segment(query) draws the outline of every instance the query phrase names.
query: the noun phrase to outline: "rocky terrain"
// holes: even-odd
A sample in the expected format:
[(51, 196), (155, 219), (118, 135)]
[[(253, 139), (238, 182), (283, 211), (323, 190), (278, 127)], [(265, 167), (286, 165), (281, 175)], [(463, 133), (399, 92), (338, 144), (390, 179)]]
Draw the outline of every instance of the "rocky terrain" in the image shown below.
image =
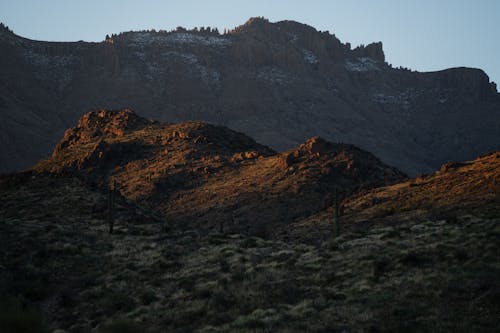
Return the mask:
[[(458, 216), (471, 214), (483, 218), (498, 217), (500, 210), (500, 152), (495, 152), (467, 162), (452, 162), (444, 164), (439, 170), (431, 174), (421, 176), (388, 186), (358, 192), (342, 201), (342, 225), (348, 230), (352, 228), (367, 228), (374, 224), (382, 223), (391, 225), (400, 223), (404, 221), (424, 221), (430, 219), (441, 219), (449, 221), (456, 221)], [(321, 239), (326, 231), (332, 230), (333, 206), (325, 210), (289, 225), (286, 234), (289, 238), (291, 234), (303, 241)]]
[[(495, 332), (500, 314), (500, 223), (500, 152), (489, 154), (470, 162), (448, 163), (435, 173), (410, 179), (398, 170), (384, 164), (373, 155), (351, 145), (329, 143), (317, 136), (286, 152), (277, 153), (245, 135), (223, 127), (197, 122), (172, 124), (147, 120), (127, 109), (115, 111), (100, 110), (86, 113), (74, 128), (68, 129), (50, 157), (24, 172), (0, 176), (0, 332), (298, 332)], [(332, 199), (335, 192), (343, 197), (340, 236), (334, 233)], [(115, 186), (114, 231), (109, 233), (108, 187)]]
[(203, 121), (228, 127), (246, 134), (278, 151), (290, 149), (316, 135), (332, 142), (347, 142), (378, 155), (383, 162), (397, 167), (411, 175), (434, 170), (448, 160), (468, 160), (486, 152), (498, 150), (500, 127), (500, 100), (495, 85), (482, 70), (467, 68), (454, 68), (436, 72), (422, 73), (393, 67), (385, 61), (381, 42), (353, 48), (349, 43), (343, 43), (331, 33), (317, 31), (312, 27), (292, 21), (270, 22), (262, 18), (252, 18), (243, 25), (223, 34), (210, 29), (126, 32), (110, 36), (100, 43), (33, 41), (16, 35), (4, 26), (0, 26), (0, 73), (0, 171), (11, 171), (26, 168), (48, 155), (65, 130), (90, 109), (103, 107), (114, 109), (128, 107), (138, 110), (142, 116), (170, 122)]
[(69, 129), (56, 147), (51, 158), (39, 162), (34, 168), (37, 172), (48, 172), (60, 174), (76, 174), (101, 187), (108, 188), (114, 183), (124, 197), (149, 207), (165, 216), (173, 223), (191, 228), (195, 226), (202, 229), (225, 228), (234, 232), (258, 233), (262, 236), (273, 232), (277, 225), (287, 225), (289, 221), (299, 219), (320, 211), (332, 203), (335, 188), (344, 194), (397, 182), (405, 179), (405, 175), (396, 169), (385, 165), (373, 155), (350, 145), (330, 143), (318, 137), (311, 138), (297, 148), (281, 153), (277, 153), (242, 134), (226, 128), (198, 122), (171, 124), (152, 122), (138, 116), (130, 109), (113, 111), (102, 110), (86, 113), (74, 128)]

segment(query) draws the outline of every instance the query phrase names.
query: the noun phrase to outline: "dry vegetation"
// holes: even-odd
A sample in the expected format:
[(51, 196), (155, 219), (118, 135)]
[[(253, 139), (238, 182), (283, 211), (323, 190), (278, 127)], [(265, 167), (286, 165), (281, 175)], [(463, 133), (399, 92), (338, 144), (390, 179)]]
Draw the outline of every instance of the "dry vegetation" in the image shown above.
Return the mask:
[(163, 223), (139, 208), (120, 203), (116, 234), (108, 235), (105, 217), (99, 211), (104, 195), (87, 187), (76, 179), (38, 175), (33, 180), (30, 176), (9, 185), (3, 182), (1, 202), (2, 286), (2, 296), (37, 306), (51, 329), (62, 328), (73, 332), (100, 331), (119, 331), (120, 327), (140, 327), (139, 331), (198, 331), (203, 332), (306, 331), (315, 332), (338, 331), (492, 331), (500, 312), (498, 300), (500, 266), (498, 260), (500, 237), (499, 220), (463, 215), (452, 221), (428, 220), (416, 223), (406, 222), (392, 226), (374, 226), (367, 229), (349, 232), (316, 246), (293, 242), (284, 242), (237, 234), (212, 233), (200, 238), (197, 233), (165, 228)]

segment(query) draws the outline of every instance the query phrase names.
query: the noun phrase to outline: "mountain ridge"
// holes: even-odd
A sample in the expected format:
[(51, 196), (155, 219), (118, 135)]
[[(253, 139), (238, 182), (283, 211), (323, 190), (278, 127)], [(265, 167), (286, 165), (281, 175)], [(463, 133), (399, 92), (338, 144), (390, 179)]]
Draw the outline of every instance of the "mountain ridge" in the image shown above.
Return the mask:
[(0, 170), (7, 171), (25, 167), (48, 155), (60, 135), (89, 109), (130, 107), (141, 111), (145, 117), (174, 122), (197, 120), (223, 125), (245, 133), (276, 150), (284, 151), (313, 136), (321, 136), (330, 141), (348, 142), (374, 153), (387, 163), (397, 166), (410, 174), (429, 172), (448, 160), (465, 160), (498, 148), (500, 96), (486, 74), (479, 69), (459, 68), (423, 73), (393, 68), (386, 63), (381, 42), (351, 49), (349, 42), (344, 44), (330, 33), (317, 31), (312, 27), (291, 21), (270, 22), (259, 17), (225, 34), (206, 29), (196, 31), (180, 28), (172, 32), (160, 31), (127, 32), (112, 36), (101, 42), (40, 42), (21, 38), (4, 28), (0, 41), (4, 50), (0, 58), (0, 66), (6, 78), (0, 88), (0, 116), (3, 124), (0, 151)]

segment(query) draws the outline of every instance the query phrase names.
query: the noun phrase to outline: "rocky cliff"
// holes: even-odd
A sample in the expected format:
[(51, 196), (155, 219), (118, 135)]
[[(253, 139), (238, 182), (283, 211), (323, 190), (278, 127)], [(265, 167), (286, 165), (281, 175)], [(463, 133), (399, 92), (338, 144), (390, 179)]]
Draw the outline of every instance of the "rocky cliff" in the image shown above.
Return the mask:
[(313, 136), (320, 136), (330, 141), (351, 143), (374, 153), (387, 163), (398, 167), (411, 174), (430, 171), (449, 160), (466, 160), (486, 152), (499, 149), (500, 117), (500, 99), (495, 86), (480, 69), (457, 68), (428, 73), (393, 68), (386, 62), (381, 42), (353, 48), (328, 32), (320, 32), (309, 26), (291, 21), (273, 23), (261, 18), (254, 18), (224, 35), (210, 29), (127, 32), (112, 36), (99, 43), (76, 42), (60, 43), (34, 41), (20, 37), (5, 28), (0, 29), (0, 73), (0, 172), (27, 167), (48, 154), (60, 136), (88, 109), (132, 107), (145, 117), (175, 122), (188, 120), (205, 121), (238, 130), (279, 151), (291, 148)]

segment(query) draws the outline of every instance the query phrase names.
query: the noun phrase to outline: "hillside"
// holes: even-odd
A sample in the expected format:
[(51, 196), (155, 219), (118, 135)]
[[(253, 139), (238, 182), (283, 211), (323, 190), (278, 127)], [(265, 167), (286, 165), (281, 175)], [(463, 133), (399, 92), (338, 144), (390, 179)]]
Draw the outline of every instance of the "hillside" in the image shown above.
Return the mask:
[(282, 153), (277, 153), (242, 134), (225, 128), (204, 123), (190, 122), (175, 124), (152, 122), (138, 116), (132, 110), (124, 109), (115, 111), (99, 110), (86, 113), (80, 120), (77, 126), (68, 130), (55, 149), (52, 157), (38, 163), (34, 168), (37, 172), (47, 172), (78, 175), (103, 188), (107, 188), (113, 183), (124, 197), (149, 207), (160, 213), (173, 223), (191, 228), (197, 226), (203, 230), (225, 228), (234, 232), (245, 232), (263, 235), (273, 232), (277, 225), (286, 225), (301, 217), (305, 217), (320, 211), (330, 205), (335, 187), (347, 193), (402, 181), (406, 175), (395, 169), (385, 165), (373, 155), (350, 145), (329, 143), (320, 138), (312, 138), (296, 148)]
[(317, 135), (330, 142), (349, 142), (380, 157), (383, 162), (395, 166), (411, 175), (434, 170), (448, 160), (468, 160), (486, 152), (498, 150), (500, 127), (500, 100), (495, 85), (481, 69), (453, 68), (436, 72), (422, 73), (393, 67), (386, 62), (381, 42), (353, 48), (333, 35), (293, 21), (270, 22), (261, 18), (254, 18), (224, 35), (210, 29), (124, 32), (110, 37), (99, 43), (33, 41), (16, 35), (4, 27), (0, 27), (0, 69), (2, 76), (0, 87), (0, 173), (29, 167), (40, 159), (48, 156), (66, 128), (71, 127), (88, 109), (101, 108), (118, 109), (126, 106), (140, 111), (143, 117), (172, 122), (203, 121), (228, 127), (246, 134), (278, 151), (290, 149)]
[[(347, 230), (356, 229), (363, 229), (372, 225), (383, 224), (393, 225), (406, 221), (424, 221), (430, 219), (447, 221), (453, 223), (459, 216), (468, 215), (478, 216), (484, 218), (498, 218), (500, 214), (500, 152), (495, 152), (467, 162), (450, 162), (443, 165), (439, 171), (395, 184), (359, 192), (346, 198), (342, 203), (343, 209), (342, 223)], [(324, 237), (324, 230), (332, 230), (333, 206), (324, 211), (297, 222), (288, 229), (286, 235), (292, 230), (296, 237), (314, 239)]]
[(3, 254), (0, 259), (0, 330), (17, 333), (61, 329), (71, 332), (235, 332), (271, 331), (276, 332), (374, 332), (426, 331), (487, 332), (496, 330), (500, 311), (498, 280), (500, 269), (498, 258), (500, 239), (499, 218), (482, 218), (471, 215), (459, 215), (453, 220), (432, 219), (402, 221), (388, 225), (380, 223), (353, 231), (344, 231), (340, 238), (331, 236), (319, 245), (264, 239), (239, 233), (221, 233), (214, 231), (202, 237), (194, 230), (181, 230), (156, 217), (152, 212), (118, 199), (115, 232), (109, 236), (105, 209), (106, 195), (73, 177), (31, 173), (5, 176), (0, 179), (0, 249)]

